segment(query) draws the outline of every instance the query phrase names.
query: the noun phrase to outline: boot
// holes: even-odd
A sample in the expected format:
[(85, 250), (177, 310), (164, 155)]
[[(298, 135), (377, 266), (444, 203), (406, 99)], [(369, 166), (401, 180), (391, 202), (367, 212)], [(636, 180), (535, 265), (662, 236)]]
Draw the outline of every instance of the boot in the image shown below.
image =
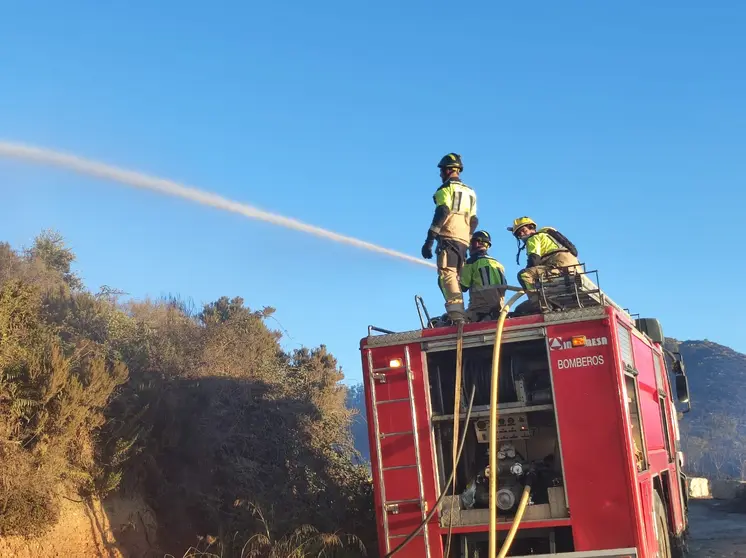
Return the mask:
[(466, 321), (466, 314), (463, 302), (456, 302), (452, 303), (446, 303), (445, 306), (449, 319), (455, 324)]
[(538, 294), (534, 292), (529, 292), (527, 295), (528, 299), (520, 303), (511, 313), (514, 316), (520, 316), (540, 313), (541, 311)]
[(447, 313), (430, 319), (430, 325), (435, 328), (440, 327), (444, 327), (450, 324)]

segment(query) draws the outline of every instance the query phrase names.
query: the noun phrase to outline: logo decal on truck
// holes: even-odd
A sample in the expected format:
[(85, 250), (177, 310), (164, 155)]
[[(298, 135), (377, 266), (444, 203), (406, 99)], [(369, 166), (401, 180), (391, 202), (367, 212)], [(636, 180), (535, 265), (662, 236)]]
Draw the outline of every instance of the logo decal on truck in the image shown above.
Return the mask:
[[(563, 349), (564, 348), (569, 348), (563, 346), (563, 342), (561, 338), (550, 338), (549, 341), (550, 349), (555, 350)], [(570, 341), (566, 343), (571, 346), (571, 345)]]
[[(573, 336), (570, 340), (565, 340), (561, 337), (552, 337), (548, 338), (550, 350), (564, 350), (576, 348), (593, 347), (605, 346), (608, 345), (608, 338), (605, 336), (592, 338), (581, 335), (577, 336)], [(577, 344), (573, 344), (573, 339), (578, 340)]]
[(578, 357), (569, 359), (559, 359), (557, 362), (558, 369), (582, 368), (603, 365), (604, 363), (604, 359), (603, 355), (593, 355), (591, 356)]

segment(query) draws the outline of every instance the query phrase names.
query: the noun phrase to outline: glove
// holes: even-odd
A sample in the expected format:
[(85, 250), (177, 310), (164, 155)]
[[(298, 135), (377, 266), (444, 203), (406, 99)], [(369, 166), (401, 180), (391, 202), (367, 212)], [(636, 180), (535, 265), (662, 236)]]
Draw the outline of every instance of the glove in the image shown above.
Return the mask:
[(427, 239), (423, 245), (421, 251), (423, 258), (427, 259), (431, 259), (433, 256), (432, 248), (434, 240), (432, 239)]

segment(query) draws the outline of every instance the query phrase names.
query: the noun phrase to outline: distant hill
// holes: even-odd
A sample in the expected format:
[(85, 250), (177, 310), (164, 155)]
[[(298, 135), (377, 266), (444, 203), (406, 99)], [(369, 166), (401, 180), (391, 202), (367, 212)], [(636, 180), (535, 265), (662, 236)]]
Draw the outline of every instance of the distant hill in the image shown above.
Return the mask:
[[(686, 459), (687, 474), (700, 474), (712, 477), (733, 477), (746, 479), (746, 355), (722, 345), (706, 340), (681, 341), (667, 338), (667, 349), (681, 352), (689, 379), (691, 398), (691, 412), (681, 415), (679, 422)], [(359, 384), (350, 389), (346, 405), (359, 411), (351, 427), (357, 449), (367, 461), (370, 457), (363, 386)]]
[(685, 414), (680, 419), (681, 432), (687, 464), (686, 470), (691, 474), (701, 474), (713, 477), (727, 477), (746, 478), (746, 354), (740, 353), (728, 347), (706, 340), (681, 341), (669, 339), (666, 346), (671, 350), (678, 350), (683, 357), (689, 382), (692, 408), (690, 413)]

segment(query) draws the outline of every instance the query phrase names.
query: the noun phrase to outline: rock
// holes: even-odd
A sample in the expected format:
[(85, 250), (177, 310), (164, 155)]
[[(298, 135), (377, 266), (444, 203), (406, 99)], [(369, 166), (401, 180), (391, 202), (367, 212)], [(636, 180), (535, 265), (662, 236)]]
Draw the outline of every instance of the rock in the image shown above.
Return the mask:
[(694, 477), (688, 478), (688, 493), (690, 498), (711, 498), (712, 496), (710, 488), (710, 482), (708, 478)]

